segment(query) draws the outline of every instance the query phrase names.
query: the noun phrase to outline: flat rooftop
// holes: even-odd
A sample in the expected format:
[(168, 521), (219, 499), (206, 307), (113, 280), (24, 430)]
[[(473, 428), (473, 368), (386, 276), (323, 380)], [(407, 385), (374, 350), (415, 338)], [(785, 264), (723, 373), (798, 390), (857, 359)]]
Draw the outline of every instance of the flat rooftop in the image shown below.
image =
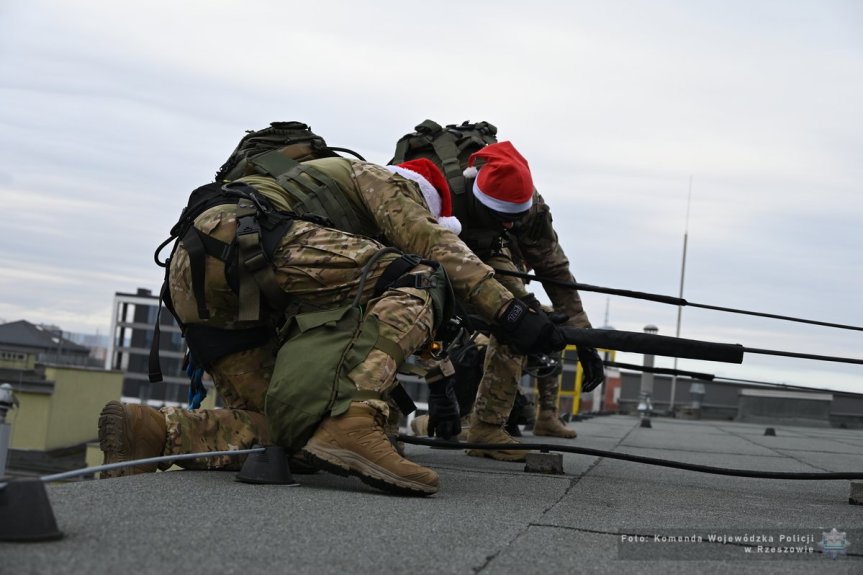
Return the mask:
[[(63, 539), (38, 543), (0, 543), (1, 574), (116, 573), (157, 574), (358, 573), (512, 574), (605, 573), (863, 573), (863, 506), (849, 505), (850, 480), (806, 481), (739, 478), (672, 469), (592, 456), (563, 454), (564, 476), (526, 473), (523, 465), (469, 457), (463, 452), (407, 445), (408, 457), (440, 473), (441, 491), (428, 499), (392, 496), (366, 486), (357, 479), (326, 474), (294, 475), (300, 486), (251, 485), (235, 482), (235, 473), (177, 471), (106, 480), (48, 484), (47, 490)], [(863, 471), (863, 431), (773, 425), (777, 436), (764, 436), (765, 424), (654, 418), (649, 429), (632, 416), (602, 416), (569, 424), (580, 433), (576, 440), (537, 440), (719, 467), (790, 472)], [(821, 551), (824, 542), (841, 543), (835, 559)], [(522, 440), (535, 441), (528, 431)]]

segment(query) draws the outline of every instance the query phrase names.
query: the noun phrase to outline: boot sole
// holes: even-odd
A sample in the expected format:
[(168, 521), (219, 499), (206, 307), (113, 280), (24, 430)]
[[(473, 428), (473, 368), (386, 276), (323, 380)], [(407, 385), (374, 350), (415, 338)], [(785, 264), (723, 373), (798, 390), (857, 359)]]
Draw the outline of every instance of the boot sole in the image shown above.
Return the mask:
[(288, 464), (292, 474), (303, 475), (308, 475), (317, 473), (320, 469), (310, 463), (302, 452), (298, 452), (297, 454), (289, 458)]
[[(111, 401), (102, 409), (98, 422), (98, 433), (99, 445), (104, 455), (103, 464), (108, 464), (124, 462), (130, 460), (130, 447), (126, 441), (125, 424), (125, 411), (121, 403), (117, 401)], [(121, 477), (129, 474), (129, 468), (123, 468), (100, 472), (100, 478), (108, 478)]]
[(436, 493), (438, 489), (428, 485), (404, 479), (365, 459), (348, 450), (336, 449), (317, 444), (313, 437), (304, 448), (304, 453), (322, 469), (340, 476), (356, 476), (364, 483), (381, 490), (400, 495), (419, 496), (427, 496)]
[(533, 434), (534, 436), (553, 437), (568, 439), (573, 439), (577, 437), (577, 434), (573, 433), (574, 434), (561, 434), (553, 432), (541, 432), (543, 431), (538, 432), (534, 429)]
[(481, 450), (468, 450), (466, 455), (477, 457), (484, 457), (500, 461), (522, 463), (526, 461), (526, 454), (510, 455), (505, 455), (495, 451)]
[[(127, 426), (127, 416), (126, 411), (122, 403), (118, 401), (109, 401), (100, 414), (98, 425), (98, 433), (99, 445), (104, 455), (103, 464), (121, 463), (133, 460), (134, 447), (129, 441), (131, 434)], [(145, 466), (127, 467), (99, 472), (101, 479), (129, 476), (157, 471), (157, 464)]]

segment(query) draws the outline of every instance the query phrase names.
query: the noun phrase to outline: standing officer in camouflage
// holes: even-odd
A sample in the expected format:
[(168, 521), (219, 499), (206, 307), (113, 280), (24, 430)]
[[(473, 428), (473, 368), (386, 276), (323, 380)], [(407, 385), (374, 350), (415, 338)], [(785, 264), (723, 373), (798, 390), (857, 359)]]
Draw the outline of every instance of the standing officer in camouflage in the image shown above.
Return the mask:
[[(420, 157), (434, 161), (445, 174), (452, 191), (453, 214), (462, 222), (461, 239), (490, 267), (514, 271), (535, 270), (537, 275), (565, 282), (576, 282), (553, 227), (550, 209), (535, 188), (522, 189), (499, 186), (483, 166), (496, 142), (496, 127), (487, 123), (451, 125), (444, 128), (429, 119), (416, 127), (417, 131), (400, 138), (392, 163)], [(493, 336), (486, 352), (483, 375), (479, 386), (467, 436), (468, 442), (504, 444), (517, 442), (503, 429), (514, 403), (525, 360), (523, 355)], [(556, 405), (558, 386), (557, 376), (539, 378), (539, 411), (533, 434), (571, 438), (577, 434), (560, 423)], [(590, 323), (577, 291), (546, 284), (544, 289), (552, 301), (554, 311), (568, 316), (567, 324), (579, 328), (591, 328)], [(604, 381), (602, 361), (594, 348), (579, 347), (578, 354), (586, 377), (585, 392)], [(518, 298), (539, 309), (540, 305), (534, 296), (528, 293), (522, 280), (499, 274), (498, 279)], [(525, 452), (517, 450), (473, 450), (468, 454), (510, 461), (525, 461)]]
[[(287, 161), (276, 150), (253, 160), (260, 173), (242, 177), (225, 187), (246, 201), (214, 205), (194, 219), (194, 234), (185, 236), (170, 259), (169, 282), (172, 310), (184, 329), (191, 353), (212, 376), (229, 409), (206, 412), (167, 410), (167, 424), (145, 423), (151, 432), (141, 432), (135, 425), (151, 416), (121, 405), (121, 413), (102, 412), (100, 440), (107, 461), (185, 452), (204, 443), (220, 440), (238, 448), (251, 437), (248, 429), (258, 428), (257, 436), (280, 435), (294, 423), (263, 416), (277, 346), (272, 309), (276, 301), (290, 319), (340, 309), (354, 300), (362, 306), (363, 316), (353, 338), (372, 343), (359, 357), (344, 361), (345, 368), (319, 425), (313, 426), (303, 451), (317, 466), (344, 475), (355, 475), (368, 484), (398, 494), (427, 495), (438, 491), (437, 473), (400, 457), (382, 430), (397, 369), (406, 357), (430, 340), (445, 314), (447, 275), (456, 294), (494, 325), (498, 337), (527, 352), (560, 349), (565, 345), (560, 331), (550, 319), (512, 296), (451, 229), (457, 222), (448, 217), (448, 189), (435, 165), (425, 160), (406, 162), (391, 170), (368, 163), (334, 157), (300, 163)], [(278, 235), (262, 266), (260, 257), (243, 258), (249, 208), (262, 220), (274, 213), (296, 215)], [(487, 170), (501, 174), (500, 185), (533, 189), (528, 167), (506, 142)], [(273, 293), (272, 281), (260, 280), (262, 301), (270, 306), (247, 305), (248, 284), (231, 271), (238, 265), (274, 279), (279, 293)], [(441, 429), (445, 436), (458, 435), (458, 411), (443, 411)], [(205, 267), (198, 272), (192, 252), (195, 235), (206, 245)], [(304, 373), (295, 373), (293, 383), (313, 396), (322, 382), (308, 381)], [(300, 395), (296, 399), (292, 414), (315, 408)], [(386, 244), (419, 258), (381, 252)], [(217, 247), (239, 245), (239, 265), (227, 249)], [(320, 364), (334, 359), (321, 356)], [(443, 389), (433, 395), (450, 395)], [(160, 442), (162, 431), (169, 439)]]

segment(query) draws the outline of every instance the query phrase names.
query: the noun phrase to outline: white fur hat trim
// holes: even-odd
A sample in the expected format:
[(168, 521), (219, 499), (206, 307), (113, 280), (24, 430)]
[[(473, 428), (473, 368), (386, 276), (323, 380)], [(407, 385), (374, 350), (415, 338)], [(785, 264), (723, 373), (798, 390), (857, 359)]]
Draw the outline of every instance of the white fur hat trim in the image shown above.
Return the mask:
[(403, 177), (417, 183), (430, 211), (440, 225), (459, 235), (462, 229), (460, 221), (455, 216), (441, 216), (441, 201), (439, 193), (429, 181), (420, 174), (412, 170), (407, 169), (397, 165), (387, 165), (386, 169)]

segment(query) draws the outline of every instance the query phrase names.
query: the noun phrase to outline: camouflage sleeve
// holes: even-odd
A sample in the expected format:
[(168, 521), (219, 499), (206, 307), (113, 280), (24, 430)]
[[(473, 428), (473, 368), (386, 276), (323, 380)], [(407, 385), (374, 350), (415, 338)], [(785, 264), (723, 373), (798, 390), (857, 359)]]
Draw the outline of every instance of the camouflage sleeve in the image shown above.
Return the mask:
[[(499, 269), (520, 272), (524, 271), (514, 262), (509, 248), (504, 248), (501, 253), (492, 255), (484, 260), (485, 263), (495, 269)], [(524, 280), (520, 278), (503, 274), (496, 274), (496, 279), (514, 295), (519, 298), (523, 298), (529, 293), (525, 286)]]
[[(534, 205), (529, 216), (524, 222), (518, 235), (518, 247), (525, 262), (537, 275), (567, 282), (577, 282), (570, 270), (570, 264), (559, 243), (557, 234), (553, 227), (550, 209), (539, 194), (534, 194)], [(556, 311), (566, 313), (570, 318), (568, 324), (582, 328), (590, 328), (591, 324), (585, 311), (578, 291), (570, 288), (548, 285), (544, 285), (544, 289), (551, 300)]]
[(453, 232), (439, 225), (431, 215), (419, 190), (413, 183), (377, 165), (356, 161), (353, 165), (354, 178), (362, 200), (367, 206), (372, 216), (389, 243), (407, 253), (413, 253), (438, 262), (443, 266), (449, 276), (457, 297), (475, 309), (488, 320), (493, 320), (504, 305), (513, 297), (507, 289), (494, 279), (493, 270), (482, 262)]

